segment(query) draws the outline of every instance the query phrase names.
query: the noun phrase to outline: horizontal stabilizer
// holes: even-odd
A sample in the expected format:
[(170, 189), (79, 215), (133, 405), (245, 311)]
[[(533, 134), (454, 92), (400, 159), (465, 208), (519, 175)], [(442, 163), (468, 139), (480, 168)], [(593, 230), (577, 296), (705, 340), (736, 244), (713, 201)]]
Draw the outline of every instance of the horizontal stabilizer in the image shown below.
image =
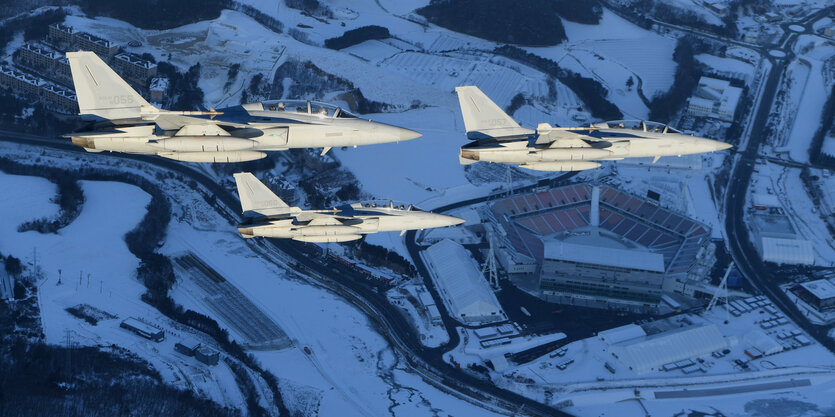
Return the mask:
[(536, 133), (532, 130), (523, 128), (517, 123), (482, 92), (477, 86), (461, 86), (456, 89), (468, 138), (472, 139), (501, 138), (526, 136)]
[(276, 215), (288, 215), (294, 212), (298, 212), (299, 208), (290, 207), (276, 195), (265, 185), (249, 172), (243, 172), (234, 174), (243, 214), (252, 213), (265, 216)]

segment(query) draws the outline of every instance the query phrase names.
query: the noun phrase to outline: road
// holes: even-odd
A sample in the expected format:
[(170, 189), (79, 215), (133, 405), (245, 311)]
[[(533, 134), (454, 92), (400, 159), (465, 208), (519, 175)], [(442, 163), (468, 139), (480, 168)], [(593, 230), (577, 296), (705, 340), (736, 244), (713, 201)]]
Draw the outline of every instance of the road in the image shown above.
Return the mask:
[[(510, 415), (566, 416), (570, 415), (507, 390), (501, 389), (489, 382), (457, 369), (444, 361), (442, 348), (427, 348), (420, 343), (419, 336), (399, 309), (388, 302), (383, 291), (363, 275), (337, 262), (331, 262), (319, 256), (312, 256), (305, 244), (293, 241), (264, 239), (254, 243), (265, 243), (289, 257), (314, 273), (308, 275), (320, 285), (343, 297), (365, 313), (398, 355), (429, 383), (454, 390), (457, 395), (477, 404), (488, 404)], [(201, 172), (183, 163), (158, 157), (115, 153), (100, 153), (97, 157), (136, 160), (178, 173), (202, 185), (215, 197), (215, 201), (210, 203), (221, 215), (234, 223), (240, 222), (240, 203), (235, 195)], [(4, 130), (0, 130), (0, 140), (28, 145), (41, 146), (74, 153), (84, 151), (65, 140)], [(457, 333), (453, 332), (456, 344), (458, 339)], [(456, 203), (464, 206), (467, 202)]]
[[(835, 342), (827, 336), (827, 329), (820, 326), (813, 325), (779, 287), (781, 281), (761, 259), (749, 237), (749, 233), (745, 219), (745, 199), (761, 145), (766, 138), (765, 131), (774, 99), (783, 74), (793, 56), (789, 50), (797, 39), (797, 34), (787, 33), (780, 42), (786, 50), (787, 56), (781, 60), (772, 58), (773, 66), (766, 82), (762, 96), (755, 113), (746, 147), (737, 153), (724, 201), (725, 225), (731, 255), (740, 272), (773, 302), (785, 314), (829, 350), (835, 352)], [(815, 20), (835, 9), (834, 6), (812, 14), (804, 19), (801, 25), (807, 27)]]
[[(796, 306), (779, 287), (780, 280), (774, 273), (761, 259), (749, 237), (749, 233), (745, 221), (745, 199), (759, 152), (760, 147), (766, 138), (764, 134), (776, 93), (782, 77), (788, 64), (795, 58), (792, 49), (800, 34), (789, 29), (790, 25), (799, 25), (805, 28), (804, 33), (810, 33), (813, 23), (835, 11), (835, 5), (818, 10), (797, 22), (780, 23), (784, 33), (774, 45), (754, 45), (689, 28), (681, 27), (658, 21), (654, 22), (666, 27), (698, 37), (721, 42), (725, 44), (731, 43), (756, 50), (773, 64), (766, 81), (760, 100), (748, 121), (751, 125), (747, 138), (741, 138), (741, 143), (745, 143), (745, 149), (737, 150), (724, 200), (725, 227), (731, 257), (744, 277), (771, 300), (785, 314), (829, 350), (835, 352), (835, 341), (828, 337), (826, 328), (814, 325), (800, 312)], [(788, 167), (801, 168), (808, 165), (770, 158), (766, 158), (772, 162)], [(627, 20), (633, 19), (629, 14), (621, 12), (615, 7), (609, 7), (614, 12)], [(769, 53), (774, 50), (779, 50), (785, 53), (785, 57), (774, 57)]]

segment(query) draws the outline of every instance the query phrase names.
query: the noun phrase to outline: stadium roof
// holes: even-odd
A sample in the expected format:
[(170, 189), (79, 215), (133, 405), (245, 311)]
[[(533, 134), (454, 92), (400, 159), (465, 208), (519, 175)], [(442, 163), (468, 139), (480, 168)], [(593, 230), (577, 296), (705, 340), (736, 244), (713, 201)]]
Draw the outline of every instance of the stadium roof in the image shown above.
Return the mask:
[(428, 264), (432, 277), (450, 312), (457, 319), (473, 322), (494, 321), (505, 320), (506, 318), (496, 298), (475, 261), (462, 245), (446, 239), (431, 246), (423, 252), (424, 259)]
[(827, 300), (825, 299), (835, 298), (835, 284), (825, 279), (818, 280), (801, 283), (800, 285), (812, 294), (812, 295), (821, 300)]
[(598, 265), (603, 265), (624, 268), (659, 272), (665, 272), (663, 255), (646, 251), (611, 248), (602, 248), (598, 246), (593, 246), (577, 244), (560, 241), (550, 241), (545, 243), (544, 258)]
[(666, 364), (701, 356), (727, 347), (728, 343), (714, 323), (707, 325), (698, 325), (681, 328), (645, 337), (634, 339), (610, 346), (610, 352), (625, 365), (637, 373), (644, 373), (661, 367)]
[(811, 242), (807, 240), (785, 239), (766, 237), (762, 237), (762, 245), (763, 251), (762, 256), (764, 261), (772, 262), (780, 264), (789, 264), (814, 265), (814, 253)]

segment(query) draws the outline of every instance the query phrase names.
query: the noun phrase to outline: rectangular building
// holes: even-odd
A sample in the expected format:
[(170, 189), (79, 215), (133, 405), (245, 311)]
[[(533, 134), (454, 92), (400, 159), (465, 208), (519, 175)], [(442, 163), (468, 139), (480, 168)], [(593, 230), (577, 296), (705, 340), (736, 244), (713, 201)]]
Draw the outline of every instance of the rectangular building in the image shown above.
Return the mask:
[(582, 245), (556, 241), (545, 243), (544, 257), (540, 281), (540, 290), (546, 298), (558, 302), (573, 304), (577, 301), (586, 301), (643, 308), (656, 308), (661, 300), (665, 272), (663, 255), (652, 252)]
[(41, 102), (46, 107), (67, 114), (75, 114), (79, 111), (77, 99), (76, 95), (74, 91), (54, 84), (45, 84), (41, 90)]
[(105, 61), (109, 60), (118, 50), (117, 45), (110, 41), (85, 32), (75, 33), (74, 40), (74, 45), (80, 50), (92, 51), (101, 57)]
[(138, 335), (153, 341), (158, 342), (164, 340), (164, 331), (150, 325), (138, 319), (130, 317), (121, 322), (120, 327), (124, 328)]
[(801, 283), (795, 290), (795, 294), (820, 312), (835, 311), (835, 284), (825, 279), (818, 280)]
[(144, 60), (134, 55), (122, 53), (115, 56), (114, 61), (114, 70), (126, 78), (145, 87), (148, 85), (150, 78), (157, 74), (157, 65), (152, 62)]
[(742, 89), (737, 87), (732, 87), (728, 81), (702, 76), (694, 95), (690, 98), (688, 106), (688, 114), (699, 117), (709, 117), (732, 123), (735, 112), (742, 93)]
[(0, 87), (9, 90), (16, 95), (28, 100), (37, 100), (40, 96), (41, 87), (46, 84), (44, 80), (16, 69), (12, 67), (0, 64)]
[(25, 66), (42, 71), (51, 71), (54, 67), (57, 61), (61, 58), (61, 54), (57, 53), (46, 48), (44, 46), (33, 43), (27, 43), (17, 50), (16, 59), (19, 64)]
[(72, 26), (65, 25), (60, 23), (57, 23), (49, 26), (48, 31), (47, 40), (56, 46), (65, 50), (69, 49), (73, 42), (74, 44), (76, 31)]

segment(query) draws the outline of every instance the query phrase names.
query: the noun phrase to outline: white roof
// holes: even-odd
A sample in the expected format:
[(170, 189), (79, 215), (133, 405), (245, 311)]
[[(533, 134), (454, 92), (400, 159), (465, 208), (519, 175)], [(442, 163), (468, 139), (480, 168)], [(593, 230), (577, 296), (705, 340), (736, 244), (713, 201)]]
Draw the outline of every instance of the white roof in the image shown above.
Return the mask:
[(664, 272), (664, 260), (663, 255), (645, 251), (614, 248), (608, 248), (570, 243), (561, 241), (549, 241), (544, 244), (544, 258), (591, 264), (660, 272)]
[(799, 284), (811, 293), (816, 297), (822, 300), (829, 299), (835, 297), (835, 284), (825, 279), (818, 280), (806, 282)]
[(726, 80), (722, 80), (710, 77), (702, 76), (699, 81), (699, 86), (708, 86), (716, 88), (726, 88), (730, 86), (730, 82)]
[(640, 325), (633, 324), (626, 325), (607, 330), (601, 331), (597, 334), (603, 341), (610, 344), (614, 344), (640, 337), (646, 336), (646, 333)]
[(673, 330), (620, 343), (611, 346), (610, 351), (624, 364), (635, 372), (640, 374), (659, 368), (665, 364), (701, 356), (727, 347), (728, 343), (714, 323), (707, 325), (697, 325)]
[(779, 343), (769, 336), (759, 330), (752, 330), (743, 336), (743, 341), (748, 345), (757, 349), (765, 355), (781, 352), (783, 349)]
[(474, 259), (463, 246), (448, 239), (444, 239), (424, 250), (424, 257), (429, 267), (433, 271), (432, 277), (451, 313), (457, 318), (469, 321), (505, 320), (505, 316), (494, 294)]
[(811, 242), (807, 240), (785, 239), (766, 237), (762, 237), (763, 260), (780, 264), (791, 264), (814, 265), (814, 253)]
[(432, 272), (432, 277), (450, 311), (455, 318), (471, 321), (505, 320), (505, 317), (496, 298), (474, 259), (462, 245), (446, 239), (431, 246), (423, 252), (424, 258)]
[(782, 206), (777, 196), (773, 194), (768, 194), (756, 193), (752, 195), (754, 206), (775, 207), (780, 207)]

